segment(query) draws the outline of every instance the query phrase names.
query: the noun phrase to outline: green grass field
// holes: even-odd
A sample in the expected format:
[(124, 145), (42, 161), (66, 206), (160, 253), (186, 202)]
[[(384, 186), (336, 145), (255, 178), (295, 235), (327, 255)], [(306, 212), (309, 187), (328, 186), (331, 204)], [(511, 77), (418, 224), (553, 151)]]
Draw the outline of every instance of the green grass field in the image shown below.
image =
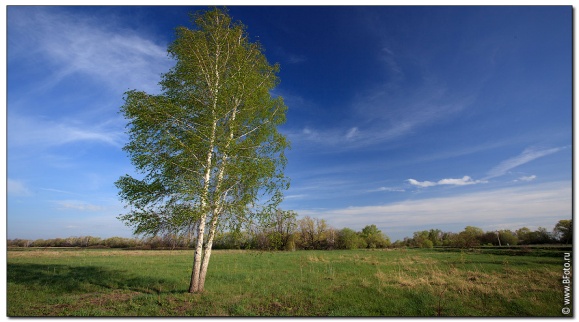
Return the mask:
[(7, 302), (8, 316), (563, 316), (563, 287), (561, 280), (563, 265), (563, 251), (537, 251), (521, 256), (499, 251), (468, 252), (412, 249), (404, 250), (304, 251), (289, 252), (213, 251), (204, 294), (187, 294), (194, 251), (160, 251), (65, 249), (9, 249), (7, 257)]

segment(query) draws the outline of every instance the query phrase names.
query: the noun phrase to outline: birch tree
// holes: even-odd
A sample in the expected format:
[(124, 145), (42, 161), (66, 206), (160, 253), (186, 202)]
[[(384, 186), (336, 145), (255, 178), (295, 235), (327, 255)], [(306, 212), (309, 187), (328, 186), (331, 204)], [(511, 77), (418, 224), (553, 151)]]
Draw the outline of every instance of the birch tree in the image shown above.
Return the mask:
[(176, 40), (169, 46), (168, 53), (176, 62), (175, 66), (161, 78), (161, 94), (155, 95), (135, 90), (126, 92), (121, 110), (128, 122), (127, 129), (129, 141), (124, 148), (142, 179), (125, 175), (116, 182), (121, 199), (127, 204), (128, 213), (118, 217), (139, 234), (157, 234), (163, 231), (187, 233), (195, 226), (196, 240), (189, 293), (203, 292), (213, 242), (218, 226), (237, 225), (256, 215), (272, 214), (282, 199), (282, 192), (290, 185), (283, 173), (286, 163), (284, 152), (289, 143), (276, 127), (285, 122), (286, 107), (281, 97), (273, 97), (270, 92), (278, 83), (279, 66), (270, 64), (262, 52), (262, 47), (249, 39), (245, 27), (239, 22), (233, 22), (225, 9), (214, 9), (192, 15), (193, 28), (178, 27)]

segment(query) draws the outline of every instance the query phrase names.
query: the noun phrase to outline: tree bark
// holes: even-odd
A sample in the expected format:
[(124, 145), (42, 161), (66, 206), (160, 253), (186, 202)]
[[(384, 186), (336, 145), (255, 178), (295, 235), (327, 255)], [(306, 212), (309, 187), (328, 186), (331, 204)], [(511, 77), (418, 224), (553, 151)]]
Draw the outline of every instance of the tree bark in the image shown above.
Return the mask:
[(193, 268), (191, 278), (189, 290), (190, 293), (195, 293), (199, 291), (199, 276), (201, 267), (201, 263), (203, 255), (203, 241), (206, 216), (206, 214), (200, 220), (198, 231), (197, 241), (196, 248), (194, 256)]
[[(208, 85), (213, 88), (212, 115), (213, 120), (209, 148), (207, 154), (206, 168), (205, 170), (203, 195), (201, 199), (201, 207), (203, 215), (201, 217), (199, 223), (198, 235), (196, 249), (194, 257), (193, 270), (189, 290), (190, 293), (199, 293), (203, 291), (203, 283), (201, 283), (201, 264), (208, 250), (203, 248), (203, 243), (205, 226), (207, 218), (207, 207), (209, 203), (209, 190), (211, 182), (211, 173), (213, 169), (212, 157), (214, 153), (216, 134), (217, 124), (218, 122), (216, 113), (220, 84), (219, 61), (220, 51), (218, 44), (215, 56), (214, 72), (215, 74), (215, 84), (211, 84), (208, 78)], [(211, 253), (209, 247), (209, 255)]]
[[(215, 235), (216, 227), (217, 220), (212, 220), (211, 222), (207, 245), (206, 246), (200, 273), (199, 278), (199, 287), (198, 292), (203, 292), (205, 280), (209, 262), (211, 256), (213, 239)], [(218, 213), (213, 215), (218, 216)]]
[(217, 122), (215, 118), (212, 125), (212, 132), (210, 142), (209, 150), (207, 154), (207, 159), (204, 180), (204, 189), (201, 201), (201, 209), (203, 214), (199, 220), (198, 232), (196, 248), (194, 256), (193, 268), (189, 290), (190, 293), (200, 292), (199, 278), (201, 269), (201, 264), (204, 253), (203, 244), (205, 227), (207, 216), (207, 208), (212, 166), (212, 160)]

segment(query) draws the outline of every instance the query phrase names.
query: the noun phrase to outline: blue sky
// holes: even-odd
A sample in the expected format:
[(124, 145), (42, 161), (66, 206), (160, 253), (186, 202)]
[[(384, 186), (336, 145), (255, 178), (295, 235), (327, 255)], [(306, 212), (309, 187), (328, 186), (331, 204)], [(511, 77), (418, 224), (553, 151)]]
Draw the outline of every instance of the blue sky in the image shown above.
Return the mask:
[[(349, 227), (357, 230), (374, 223), (393, 240), (411, 236), (414, 231), (433, 228), (457, 232), (470, 224), (486, 230), (546, 227), (551, 230), (557, 221), (572, 216), (572, 10), (571, 6), (545, 7), (302, 7), (232, 6), (229, 14), (246, 25), (251, 38), (261, 41), (269, 61), (281, 63), (280, 84), (272, 93), (283, 97), (289, 109), (282, 131), (292, 142), (286, 173), (292, 181), (281, 208), (324, 219), (335, 228)], [(174, 38), (174, 27), (189, 24), (188, 14), (204, 7), (7, 7), (7, 238), (50, 238), (86, 235), (131, 237), (131, 230), (115, 218), (124, 211), (113, 183), (122, 175), (135, 173), (122, 147), (127, 141), (124, 118), (118, 113), (125, 90), (136, 89), (158, 94), (158, 77), (172, 66), (165, 49)]]

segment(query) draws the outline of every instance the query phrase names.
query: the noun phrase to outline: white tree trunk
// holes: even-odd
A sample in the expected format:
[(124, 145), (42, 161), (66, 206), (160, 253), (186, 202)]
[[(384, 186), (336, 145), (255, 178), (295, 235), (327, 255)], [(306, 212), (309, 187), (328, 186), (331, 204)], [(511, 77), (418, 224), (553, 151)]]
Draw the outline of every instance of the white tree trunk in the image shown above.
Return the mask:
[(212, 127), (212, 131), (209, 149), (207, 156), (207, 166), (205, 170), (204, 183), (204, 189), (201, 201), (201, 206), (202, 214), (199, 220), (198, 232), (196, 248), (194, 256), (193, 268), (189, 290), (190, 293), (194, 293), (201, 292), (202, 288), (199, 283), (200, 272), (201, 270), (201, 265), (204, 253), (203, 244), (205, 227), (207, 216), (207, 212), (209, 190), (212, 166), (212, 160), (214, 145), (217, 120), (214, 120)]
[(211, 256), (213, 239), (214, 239), (216, 228), (216, 220), (212, 220), (209, 233), (207, 245), (206, 246), (200, 273), (199, 278), (199, 285), (198, 292), (203, 292), (205, 280), (209, 262)]
[[(219, 46), (217, 46), (216, 59), (214, 67), (215, 69), (215, 83), (213, 89), (213, 95), (212, 110), (213, 118), (210, 141), (209, 148), (207, 152), (206, 169), (205, 169), (203, 193), (201, 200), (201, 204), (202, 214), (199, 220), (199, 224), (197, 242), (194, 257), (193, 269), (191, 279), (189, 291), (191, 293), (199, 293), (203, 291), (203, 283), (201, 283), (202, 262), (206, 255), (207, 251), (203, 246), (204, 234), (207, 217), (209, 202), (209, 191), (211, 183), (211, 173), (213, 169), (212, 157), (214, 152), (215, 144), (217, 123), (218, 121), (216, 113), (220, 82), (219, 65)], [(209, 247), (209, 256), (211, 252)]]

